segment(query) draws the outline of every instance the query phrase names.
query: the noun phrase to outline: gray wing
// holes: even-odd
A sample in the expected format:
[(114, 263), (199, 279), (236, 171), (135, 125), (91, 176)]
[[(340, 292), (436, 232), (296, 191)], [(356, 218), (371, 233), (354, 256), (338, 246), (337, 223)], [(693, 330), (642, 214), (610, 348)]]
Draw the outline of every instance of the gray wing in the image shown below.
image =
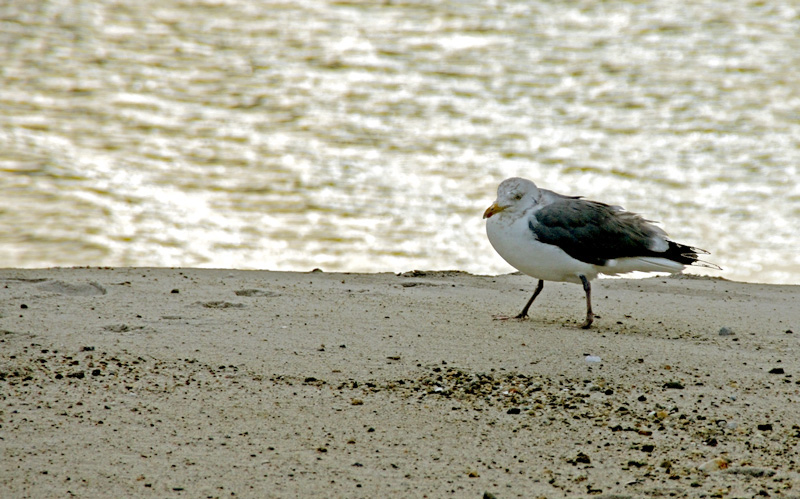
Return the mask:
[[(689, 265), (698, 259), (694, 248), (667, 240), (664, 232), (638, 215), (602, 203), (579, 199), (566, 198), (554, 201), (533, 214), (529, 222), (529, 227), (539, 241), (558, 246), (573, 258), (586, 263), (597, 265), (605, 265), (608, 260), (627, 257), (658, 256)], [(660, 238), (667, 241), (667, 248), (663, 251), (653, 251), (654, 238)]]

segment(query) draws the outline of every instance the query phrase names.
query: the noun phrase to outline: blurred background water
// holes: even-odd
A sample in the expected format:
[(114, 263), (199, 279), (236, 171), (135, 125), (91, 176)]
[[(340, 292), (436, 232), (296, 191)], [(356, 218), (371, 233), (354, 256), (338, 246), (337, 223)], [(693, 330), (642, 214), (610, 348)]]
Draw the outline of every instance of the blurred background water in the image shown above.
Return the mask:
[(546, 188), (622, 205), (661, 222), (675, 240), (709, 249), (727, 279), (800, 284), (800, 4), (794, 1), (710, 0), (614, 1), (480, 0), (292, 1), (220, 0), (5, 0), (0, 8), (0, 266), (179, 266), (375, 272), (420, 269), (459, 269), (481, 274), (512, 271), (487, 244), (481, 213), (494, 200), (497, 183), (509, 176), (525, 176)]

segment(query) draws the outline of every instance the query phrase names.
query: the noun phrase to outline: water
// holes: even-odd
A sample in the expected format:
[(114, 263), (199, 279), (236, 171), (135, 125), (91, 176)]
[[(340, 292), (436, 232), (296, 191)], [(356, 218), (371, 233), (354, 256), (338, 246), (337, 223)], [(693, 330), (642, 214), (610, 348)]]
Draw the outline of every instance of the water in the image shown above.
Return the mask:
[(710, 1), (354, 1), (140, 0), (136, 2), (61, 0), (5, 0), (0, 11), (0, 265), (12, 267), (71, 266), (184, 266), (375, 272), (420, 269), (459, 269), (482, 274), (510, 271), (487, 243), (481, 213), (493, 201), (497, 184), (507, 176), (526, 176), (546, 188), (622, 205), (661, 222), (674, 239), (708, 249), (724, 270), (713, 275), (754, 282), (800, 283), (800, 36), (800, 9), (795, 2)]

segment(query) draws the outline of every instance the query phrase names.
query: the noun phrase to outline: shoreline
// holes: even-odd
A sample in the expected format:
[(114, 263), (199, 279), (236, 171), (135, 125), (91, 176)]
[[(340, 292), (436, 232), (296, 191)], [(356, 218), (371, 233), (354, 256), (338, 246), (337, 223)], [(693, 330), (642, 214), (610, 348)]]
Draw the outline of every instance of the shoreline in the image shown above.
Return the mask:
[(3, 453), (0, 486), (11, 497), (65, 496), (244, 497), (442, 497), (528, 497), (753, 495), (762, 491), (778, 497), (800, 496), (800, 419), (795, 415), (800, 393), (800, 286), (733, 282), (719, 277), (691, 276), (596, 280), (593, 284), (593, 305), (598, 316), (591, 330), (580, 330), (585, 303), (581, 286), (548, 282), (526, 321), (493, 321), (492, 314), (518, 312), (535, 288), (535, 279), (520, 275), (480, 276), (458, 271), (422, 271), (370, 274), (179, 268), (56, 268), (48, 269), (0, 269), (0, 445)]

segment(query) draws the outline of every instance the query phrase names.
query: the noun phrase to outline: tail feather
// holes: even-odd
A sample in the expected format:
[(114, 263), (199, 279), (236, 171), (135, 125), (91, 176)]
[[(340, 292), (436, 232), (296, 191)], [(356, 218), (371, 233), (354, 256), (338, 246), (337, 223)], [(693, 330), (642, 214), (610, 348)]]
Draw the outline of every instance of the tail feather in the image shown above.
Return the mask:
[(700, 267), (711, 268), (718, 270), (723, 270), (719, 266), (699, 259), (699, 255), (709, 255), (709, 251), (668, 240), (668, 249), (658, 256), (686, 265), (692, 265)]

